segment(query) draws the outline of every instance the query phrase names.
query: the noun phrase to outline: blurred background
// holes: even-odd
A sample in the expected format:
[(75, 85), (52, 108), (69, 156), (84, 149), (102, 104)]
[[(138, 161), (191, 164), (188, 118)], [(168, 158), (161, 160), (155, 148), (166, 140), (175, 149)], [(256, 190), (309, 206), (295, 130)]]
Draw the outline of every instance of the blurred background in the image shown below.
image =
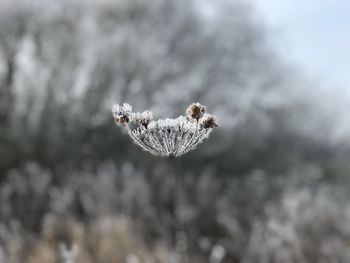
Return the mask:
[[(159, 263), (284, 262), (350, 262), (350, 162), (349, 73), (349, 31), (350, 20), (345, 11), (350, 5), (336, 1), (218, 0), (58, 0), (0, 0), (0, 263), (92, 262)], [(196, 150), (174, 160), (154, 157), (138, 148), (122, 129), (115, 127), (111, 112), (112, 103), (130, 102), (136, 111), (152, 110), (156, 118), (178, 117), (190, 103), (199, 101), (218, 117), (220, 127)]]

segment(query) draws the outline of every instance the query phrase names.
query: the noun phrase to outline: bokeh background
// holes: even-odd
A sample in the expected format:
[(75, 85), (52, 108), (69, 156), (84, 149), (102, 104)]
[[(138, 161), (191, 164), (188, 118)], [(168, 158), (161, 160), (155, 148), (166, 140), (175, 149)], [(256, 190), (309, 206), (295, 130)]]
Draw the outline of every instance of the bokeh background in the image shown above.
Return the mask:
[[(350, 22), (338, 0), (331, 9), (327, 1), (307, 3), (301, 1), (189, 0), (58, 0), (0, 0), (0, 263), (92, 262), (158, 263), (284, 262), (350, 262), (350, 184), (349, 105), (347, 45), (349, 39), (345, 37)], [(138, 111), (152, 110), (156, 118), (175, 117), (183, 113), (187, 105), (199, 101), (218, 117), (220, 126), (198, 149), (175, 160), (154, 157), (138, 148), (121, 129), (115, 126), (110, 109), (113, 103), (128, 102)]]

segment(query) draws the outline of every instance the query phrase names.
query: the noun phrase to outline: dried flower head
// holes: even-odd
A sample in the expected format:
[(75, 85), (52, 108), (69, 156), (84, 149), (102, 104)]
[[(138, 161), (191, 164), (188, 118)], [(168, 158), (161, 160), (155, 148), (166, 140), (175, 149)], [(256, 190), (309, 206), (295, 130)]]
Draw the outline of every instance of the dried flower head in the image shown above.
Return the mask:
[[(212, 128), (218, 126), (214, 116), (210, 114), (205, 114), (206, 107), (196, 102), (187, 108), (187, 117), (181, 116), (175, 119), (166, 119), (152, 120), (152, 114), (149, 110), (142, 113), (131, 113), (131, 105), (124, 103), (123, 106), (114, 105), (112, 109), (113, 116), (117, 124), (126, 125), (129, 134), (133, 141), (143, 149), (155, 155), (170, 156), (180, 156), (193, 149), (206, 138), (207, 138), (212, 130)], [(128, 125), (131, 123), (136, 124), (137, 125)]]
[(201, 118), (205, 112), (206, 111), (206, 107), (197, 102), (198, 103), (194, 103), (189, 106), (186, 111), (187, 116), (191, 119), (197, 119), (197, 120)]
[(215, 116), (214, 116), (210, 114), (204, 114), (200, 121), (201, 123), (204, 127), (205, 128), (209, 128), (218, 127), (218, 124), (216, 120)]
[(148, 111), (145, 111), (141, 113), (135, 113), (130, 116), (132, 116), (132, 120), (142, 125), (147, 126), (152, 120), (152, 112)]
[(131, 105), (124, 103), (122, 106), (118, 105), (113, 105), (112, 110), (113, 116), (115, 120), (116, 124), (120, 125), (124, 125), (129, 122), (132, 109)]

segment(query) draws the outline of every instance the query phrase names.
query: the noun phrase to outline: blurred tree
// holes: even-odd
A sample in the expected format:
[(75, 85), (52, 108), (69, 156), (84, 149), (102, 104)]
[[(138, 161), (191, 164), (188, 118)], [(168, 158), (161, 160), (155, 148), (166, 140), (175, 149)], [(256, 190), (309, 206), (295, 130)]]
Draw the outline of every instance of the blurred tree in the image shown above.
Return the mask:
[[(112, 103), (127, 101), (142, 108), (149, 108), (164, 115), (178, 114), (188, 104), (194, 101), (201, 101), (220, 118), (221, 128), (210, 144), (203, 147), (201, 152), (188, 156), (184, 164), (192, 169), (201, 164), (206, 159), (219, 164), (223, 171), (243, 171), (247, 168), (265, 166), (264, 156), (273, 156), (274, 152), (279, 154), (300, 138), (299, 120), (303, 117), (311, 102), (300, 96), (293, 96), (296, 75), (275, 56), (268, 46), (263, 28), (249, 6), (238, 0), (231, 3), (219, 0), (215, 5), (210, 2), (156, 0), (151, 2), (138, 0), (124, 1), (76, 1), (55, 2), (5, 1), (1, 9), (0, 44), (1, 64), (5, 70), (1, 71), (1, 119), (4, 124), (11, 114), (11, 123), (6, 126), (8, 137), (2, 136), (2, 143), (7, 146), (3, 151), (0, 166), (5, 170), (27, 159), (34, 159), (49, 167), (60, 165), (79, 166), (86, 162), (92, 163), (111, 158), (121, 163), (131, 157), (141, 163), (149, 163), (150, 157), (138, 152), (123, 135), (113, 128), (113, 122), (108, 111)], [(300, 152), (292, 150), (284, 159), (269, 158), (273, 164), (278, 162), (280, 168), (286, 165), (290, 155), (296, 156)], [(308, 140), (312, 139), (310, 135), (302, 134)], [(276, 143), (274, 137), (282, 138)]]

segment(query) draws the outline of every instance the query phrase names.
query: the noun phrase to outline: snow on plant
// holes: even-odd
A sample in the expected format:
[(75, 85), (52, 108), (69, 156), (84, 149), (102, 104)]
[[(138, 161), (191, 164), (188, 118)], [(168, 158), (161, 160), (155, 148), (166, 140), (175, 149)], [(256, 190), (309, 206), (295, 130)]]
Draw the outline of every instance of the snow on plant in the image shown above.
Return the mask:
[(155, 155), (177, 157), (182, 155), (191, 150), (195, 149), (198, 144), (208, 137), (214, 127), (218, 126), (215, 116), (208, 113), (206, 113), (206, 107), (198, 103), (194, 103), (189, 106), (186, 111), (186, 116), (180, 116), (175, 119), (166, 119), (152, 120), (152, 113), (148, 111), (133, 113), (131, 105), (125, 103), (122, 105), (115, 105), (112, 107), (112, 111), (116, 124), (126, 127), (130, 136), (136, 144), (146, 151), (147, 151)]

